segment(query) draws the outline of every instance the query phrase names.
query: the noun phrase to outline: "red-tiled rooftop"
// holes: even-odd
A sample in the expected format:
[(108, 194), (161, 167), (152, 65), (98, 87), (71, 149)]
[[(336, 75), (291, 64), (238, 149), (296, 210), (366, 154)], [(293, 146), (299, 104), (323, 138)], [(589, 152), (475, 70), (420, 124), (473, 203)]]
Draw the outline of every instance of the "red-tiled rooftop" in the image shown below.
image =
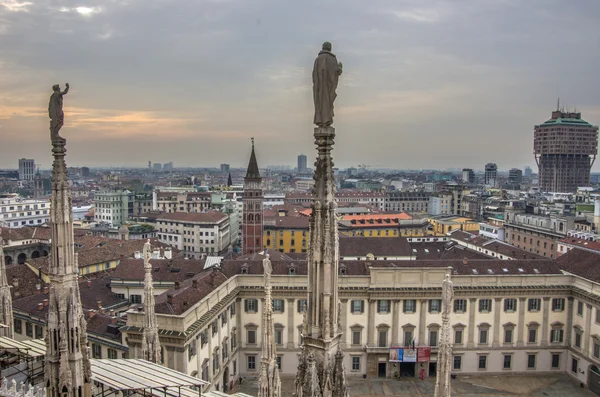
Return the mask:
[[(152, 275), (154, 281), (168, 281), (172, 282), (179, 281), (183, 281), (203, 271), (206, 260), (175, 258), (173, 259), (151, 259), (150, 263), (153, 269)], [(144, 281), (145, 273), (143, 259), (123, 259), (111, 275), (112, 279), (129, 280)]]
[(170, 221), (193, 222), (215, 223), (227, 218), (227, 215), (221, 212), (215, 211), (211, 211), (209, 212), (198, 213), (196, 212), (186, 212), (164, 213), (156, 219), (159, 221)]

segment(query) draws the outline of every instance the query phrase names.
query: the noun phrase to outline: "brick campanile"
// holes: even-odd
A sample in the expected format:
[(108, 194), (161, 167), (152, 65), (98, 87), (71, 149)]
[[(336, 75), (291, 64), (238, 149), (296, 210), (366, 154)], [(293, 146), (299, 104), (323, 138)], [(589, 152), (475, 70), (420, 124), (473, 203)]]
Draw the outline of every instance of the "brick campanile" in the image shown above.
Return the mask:
[(243, 254), (251, 254), (262, 251), (263, 247), (262, 241), (263, 237), (263, 202), (262, 179), (260, 175), (255, 153), (254, 144), (254, 138), (252, 138), (252, 149), (249, 163), (244, 181), (243, 212), (242, 230), (243, 238)]

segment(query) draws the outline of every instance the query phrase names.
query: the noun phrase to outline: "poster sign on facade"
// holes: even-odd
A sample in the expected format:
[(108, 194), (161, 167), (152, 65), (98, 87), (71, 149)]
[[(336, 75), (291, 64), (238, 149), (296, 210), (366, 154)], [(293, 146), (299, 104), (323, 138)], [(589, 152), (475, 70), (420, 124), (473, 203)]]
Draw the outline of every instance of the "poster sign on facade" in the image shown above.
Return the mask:
[(417, 350), (417, 361), (420, 362), (426, 362), (430, 361), (431, 352), (431, 348), (429, 347), (418, 347)]
[(417, 360), (417, 349), (407, 348), (405, 348), (403, 352), (403, 362), (416, 362)]
[(389, 362), (402, 362), (403, 360), (403, 349), (394, 347), (389, 349)]

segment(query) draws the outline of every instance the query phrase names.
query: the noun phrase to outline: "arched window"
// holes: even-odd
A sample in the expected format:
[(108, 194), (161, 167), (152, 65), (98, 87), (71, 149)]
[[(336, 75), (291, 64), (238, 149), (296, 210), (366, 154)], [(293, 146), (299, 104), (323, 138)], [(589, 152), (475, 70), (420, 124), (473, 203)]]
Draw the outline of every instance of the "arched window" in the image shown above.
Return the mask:
[(258, 213), (255, 217), (256, 222), (259, 222), (260, 220), (260, 216)]
[(253, 214), (249, 214), (248, 217), (248, 221), (253, 222), (254, 219), (254, 215)]

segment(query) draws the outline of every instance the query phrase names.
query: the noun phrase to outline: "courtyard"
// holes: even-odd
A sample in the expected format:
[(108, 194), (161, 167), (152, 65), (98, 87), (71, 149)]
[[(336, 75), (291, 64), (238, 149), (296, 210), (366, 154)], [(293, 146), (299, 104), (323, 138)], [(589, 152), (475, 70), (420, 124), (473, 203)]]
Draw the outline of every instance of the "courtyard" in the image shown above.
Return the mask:
[[(487, 376), (471, 376), (465, 375), (452, 381), (452, 397), (513, 397), (517, 396), (528, 397), (598, 397), (594, 393), (581, 387), (566, 375), (522, 376), (495, 375)], [(433, 397), (434, 393), (434, 377), (422, 381), (418, 379), (405, 380), (370, 378), (364, 379), (350, 378), (348, 381), (350, 397), (374, 396)], [(257, 378), (245, 378), (242, 385), (238, 385), (233, 392), (240, 392), (252, 395), (257, 395), (258, 385)], [(285, 377), (281, 379), (282, 387), (282, 397), (293, 397), (295, 391), (293, 378)]]

